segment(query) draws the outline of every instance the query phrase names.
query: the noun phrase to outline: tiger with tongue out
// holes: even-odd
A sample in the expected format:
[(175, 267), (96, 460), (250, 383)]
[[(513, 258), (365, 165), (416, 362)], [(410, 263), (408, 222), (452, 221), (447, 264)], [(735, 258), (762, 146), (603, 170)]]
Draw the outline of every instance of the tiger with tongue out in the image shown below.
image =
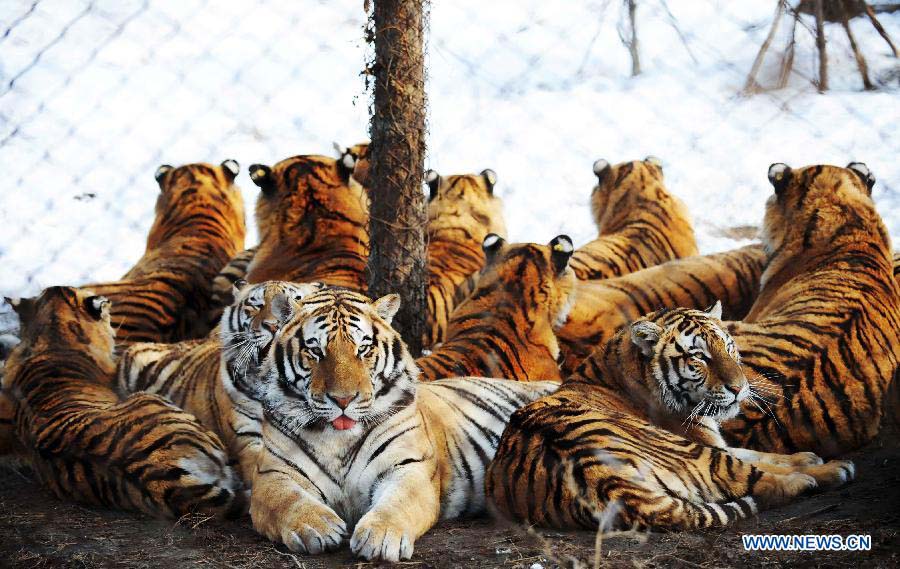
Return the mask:
[(395, 561), (411, 557), (415, 541), (439, 520), (474, 514), (484, 511), (484, 472), (494, 453), (505, 424), (516, 409), (556, 389), (557, 384), (549, 382), (523, 382), (476, 378), (454, 378), (418, 384), (419, 370), (401, 337), (389, 324), (399, 307), (399, 296), (390, 294), (374, 302), (362, 295), (344, 290), (325, 290), (305, 297), (294, 317), (278, 333), (264, 366), (265, 384), (263, 434), (264, 449), (259, 458), (253, 482), (251, 513), (254, 527), (272, 540), (282, 542), (294, 551), (313, 554), (338, 547), (347, 536), (353, 553), (365, 558)]

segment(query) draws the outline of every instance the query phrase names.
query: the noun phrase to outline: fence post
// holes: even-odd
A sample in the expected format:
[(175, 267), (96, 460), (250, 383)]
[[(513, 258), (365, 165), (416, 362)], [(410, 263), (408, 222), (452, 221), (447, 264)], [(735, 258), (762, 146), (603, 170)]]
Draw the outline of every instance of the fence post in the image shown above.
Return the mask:
[(402, 304), (393, 324), (403, 336), (414, 355), (419, 355), (425, 329), (426, 295), (426, 250), (425, 233), (426, 215), (424, 193), (422, 189), (426, 130), (426, 101), (424, 85), (424, 45), (425, 13), (423, 0), (375, 0), (370, 24), (374, 39), (374, 59), (368, 71), (374, 78), (374, 94), (372, 102), (370, 130), (370, 220), (369, 293), (374, 298), (393, 292), (401, 294)]

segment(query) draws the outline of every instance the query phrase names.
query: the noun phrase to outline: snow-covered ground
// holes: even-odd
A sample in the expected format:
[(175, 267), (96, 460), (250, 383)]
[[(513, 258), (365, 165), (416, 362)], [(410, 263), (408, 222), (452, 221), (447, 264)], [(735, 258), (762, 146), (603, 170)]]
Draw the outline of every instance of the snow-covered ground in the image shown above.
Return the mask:
[[(758, 224), (769, 191), (765, 170), (775, 160), (797, 165), (865, 160), (878, 177), (874, 196), (892, 234), (900, 239), (900, 102), (896, 59), (864, 18), (851, 23), (875, 79), (895, 72), (892, 86), (871, 94), (864, 91), (841, 26), (829, 25), (831, 92), (820, 96), (809, 83), (817, 67), (812, 35), (799, 27), (795, 71), (787, 89), (746, 98), (737, 95), (771, 21), (776, 1), (669, 0), (671, 19), (660, 0), (639, 0), (638, 29), (644, 74), (631, 79), (629, 57), (616, 32), (624, 17), (619, 0), (557, 3), (540, 0), (443, 0), (432, 3), (428, 54), (429, 146), (427, 166), (445, 174), (496, 169), (511, 239), (544, 242), (564, 231), (581, 244), (594, 236), (587, 203), (593, 180), (591, 165), (598, 156), (616, 162), (653, 154), (664, 159), (668, 187), (690, 205), (703, 252), (722, 250), (738, 243), (719, 234), (723, 227)], [(272, 2), (173, 0), (136, 1), (4, 0), (0, 12), (0, 293), (24, 296), (49, 285), (118, 278), (141, 255), (157, 191), (152, 174), (158, 164), (237, 159), (244, 167), (301, 153), (330, 153), (333, 140), (349, 145), (367, 137), (368, 100), (360, 74), (365, 57), (363, 0)], [(763, 67), (762, 83), (772, 84), (780, 59), (772, 52)], [(888, 32), (900, 43), (900, 13), (880, 16)], [(257, 192), (244, 172), (238, 180), (250, 208)], [(785, 19), (774, 45), (780, 53), (790, 21)], [(685, 47), (672, 24), (673, 17), (686, 39)]]

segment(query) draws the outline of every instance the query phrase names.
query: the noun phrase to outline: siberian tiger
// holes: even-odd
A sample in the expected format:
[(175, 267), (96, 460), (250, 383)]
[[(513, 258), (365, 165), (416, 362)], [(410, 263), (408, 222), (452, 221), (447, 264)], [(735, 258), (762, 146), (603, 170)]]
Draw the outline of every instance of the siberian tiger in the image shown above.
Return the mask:
[(744, 404), (741, 415), (723, 426), (729, 440), (741, 446), (774, 452), (812, 451), (828, 458), (864, 445), (878, 433), (883, 413), (883, 398), (900, 366), (900, 286), (892, 273), (892, 250), (888, 234), (870, 196), (875, 179), (863, 163), (851, 163), (845, 169), (833, 166), (811, 166), (794, 170), (783, 164), (772, 164), (768, 174), (775, 191), (767, 203), (762, 237), (770, 260), (762, 276), (760, 295), (743, 321), (729, 324), (751, 377), (762, 376), (774, 383), (779, 403), (769, 414)]
[(206, 339), (169, 344), (141, 343), (130, 346), (123, 354), (118, 363), (117, 378), (119, 391), (126, 394), (146, 392), (163, 396), (194, 416), (206, 427), (218, 435), (238, 462), (243, 480), (249, 486), (261, 443), (261, 400), (259, 366), (269, 349), (277, 331), (292, 315), (298, 302), (305, 296), (324, 287), (318, 283), (297, 284), (278, 281), (270, 281), (250, 286), (244, 281), (237, 281), (234, 292), (235, 302), (224, 310), (218, 334)]
[(467, 280), (472, 279), (485, 264), (485, 256), (481, 244), (489, 233), (506, 236), (506, 229), (502, 211), (502, 202), (493, 192), (497, 179), (493, 170), (486, 169), (477, 175), (456, 175), (443, 177), (432, 170), (426, 171), (426, 181), (429, 187), (427, 235), (427, 268), (428, 272), (426, 335), (423, 346), (431, 346), (444, 340), (449, 317), (460, 298), (459, 289)]
[(193, 511), (238, 515), (245, 511), (246, 501), (239, 478), (232, 469), (222, 443), (187, 414), (159, 396), (140, 393), (120, 400), (113, 388), (116, 363), (113, 354), (115, 334), (111, 326), (110, 301), (87, 290), (64, 287), (50, 287), (35, 300), (25, 301), (19, 310), (22, 320), (22, 342), (15, 348), (7, 363), (3, 386), (13, 402), (16, 434), (27, 454), (26, 459), (46, 485), (60, 498), (68, 498), (97, 505), (140, 511), (154, 516), (178, 516)]
[(87, 289), (112, 300), (112, 317), (118, 343), (143, 342), (169, 342), (205, 336), (208, 332), (207, 314), (211, 308), (212, 282), (218, 272), (236, 252), (243, 248), (245, 233), (243, 200), (239, 188), (232, 184), (240, 166), (233, 160), (226, 160), (220, 166), (193, 164), (174, 168), (165, 164), (156, 171), (156, 179), (161, 189), (156, 205), (156, 218), (148, 236), (146, 252), (136, 265), (117, 282), (85, 285)]
[(761, 245), (750, 245), (728, 252), (674, 260), (620, 277), (595, 281), (577, 281), (573, 293), (574, 302), (565, 323), (557, 332), (564, 357), (563, 375), (568, 376), (595, 348), (600, 347), (622, 326), (646, 313), (665, 307), (680, 307), (702, 309), (722, 299), (725, 317), (730, 320), (739, 320), (748, 312), (759, 291), (759, 280), (766, 261), (766, 254)]
[(557, 385), (549, 382), (522, 383), (492, 379), (459, 378), (418, 385), (419, 372), (402, 338), (389, 324), (399, 307), (399, 297), (391, 294), (373, 302), (362, 295), (344, 290), (327, 290), (306, 297), (297, 315), (279, 332), (268, 359), (267, 393), (264, 399), (263, 450), (253, 484), (251, 512), (254, 527), (270, 539), (282, 542), (294, 551), (314, 554), (338, 547), (348, 535), (352, 551), (363, 558), (396, 561), (412, 556), (415, 541), (440, 519), (480, 513), (484, 507), (483, 475), (507, 419), (516, 408), (554, 390)]
[(274, 280), (297, 282), (318, 282), (363, 291), (367, 288), (366, 268), (369, 248), (368, 231), (368, 197), (360, 185), (350, 182), (351, 167), (343, 160), (339, 161), (321, 156), (297, 156), (280, 161), (273, 167), (255, 164), (250, 167), (250, 177), (261, 190), (256, 207), (256, 217), (260, 235), (260, 245), (249, 266), (246, 280), (252, 283)]
[(591, 193), (591, 208), (599, 234), (597, 238), (576, 250), (570, 264), (578, 278), (584, 280), (609, 278), (623, 275), (670, 260), (696, 255), (698, 251), (686, 206), (667, 191), (664, 185), (662, 168), (658, 159), (649, 157), (642, 161), (627, 162), (612, 166), (602, 158), (594, 163), (593, 170), (598, 179), (598, 184)]
[(777, 455), (727, 446), (718, 431), (718, 423), (737, 414), (742, 401), (758, 401), (742, 371), (736, 345), (720, 323), (721, 305), (717, 304), (709, 313), (690, 309), (660, 310), (623, 327), (602, 349), (597, 350), (557, 392), (526, 406), (512, 415), (486, 477), (486, 494), (499, 511), (527, 523), (553, 527), (624, 528), (679, 530), (720, 526), (755, 514), (759, 508), (780, 505), (811, 489), (842, 484), (855, 476), (852, 462), (823, 463), (815, 454)]
[(565, 235), (558, 236), (545, 246), (534, 244), (508, 244), (496, 234), (488, 234), (483, 245), (487, 263), (479, 277), (477, 286), (470, 296), (456, 308), (448, 324), (447, 339), (430, 354), (419, 358), (416, 362), (422, 370), (422, 379), (426, 381), (449, 377), (469, 375), (530, 381), (535, 380), (562, 380), (557, 364), (560, 353), (555, 331), (565, 320), (571, 305), (571, 295), (576, 279), (567, 264), (573, 250), (571, 240)]

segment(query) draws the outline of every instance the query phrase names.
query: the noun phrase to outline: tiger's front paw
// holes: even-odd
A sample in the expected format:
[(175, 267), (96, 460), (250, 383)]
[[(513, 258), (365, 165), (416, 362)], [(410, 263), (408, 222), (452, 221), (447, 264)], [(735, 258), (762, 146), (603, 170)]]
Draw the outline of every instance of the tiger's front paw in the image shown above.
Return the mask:
[(257, 501), (251, 500), (251, 517), (255, 529), (273, 541), (280, 541), (293, 551), (300, 553), (318, 554), (339, 547), (347, 533), (346, 523), (330, 508), (324, 504), (308, 500), (301, 500), (279, 509), (279, 511), (271, 511)]
[(349, 544), (354, 554), (367, 560), (380, 559), (391, 562), (410, 559), (414, 549), (415, 536), (402, 525), (394, 523), (375, 512), (369, 512), (359, 520)]
[(855, 478), (855, 464), (851, 461), (830, 461), (823, 464), (806, 467), (801, 469), (801, 472), (812, 476), (816, 479), (818, 486), (824, 489), (839, 487), (851, 481)]

